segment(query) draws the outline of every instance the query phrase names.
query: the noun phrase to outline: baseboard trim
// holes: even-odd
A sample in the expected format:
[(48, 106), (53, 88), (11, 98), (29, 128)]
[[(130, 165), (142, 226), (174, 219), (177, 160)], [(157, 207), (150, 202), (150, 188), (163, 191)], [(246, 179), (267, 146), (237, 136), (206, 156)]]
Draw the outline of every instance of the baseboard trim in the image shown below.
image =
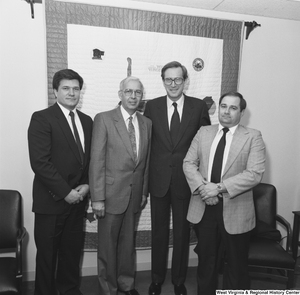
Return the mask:
[[(92, 276), (97, 275), (97, 267), (83, 267), (81, 270), (81, 276)], [(149, 262), (139, 262), (141, 263), (137, 263), (137, 271), (149, 271), (151, 268), (151, 263)], [(30, 271), (32, 272), (24, 272), (23, 275), (23, 281), (34, 281), (35, 279), (35, 271)], [(190, 258), (189, 261), (189, 267), (192, 267), (197, 266), (198, 262), (198, 259), (196, 258)], [(170, 262), (169, 260), (168, 268), (170, 268)]]

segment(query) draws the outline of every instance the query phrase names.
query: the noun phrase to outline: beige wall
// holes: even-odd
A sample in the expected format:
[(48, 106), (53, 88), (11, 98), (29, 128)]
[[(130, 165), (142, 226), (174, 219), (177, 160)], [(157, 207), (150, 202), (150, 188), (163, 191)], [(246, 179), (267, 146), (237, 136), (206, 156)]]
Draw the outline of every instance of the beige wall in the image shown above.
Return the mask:
[[(210, 12), (205, 10), (185, 9), (162, 5), (133, 2), (131, 7), (159, 11), (236, 20), (256, 21), (262, 25), (253, 31), (248, 40), (244, 41), (243, 47), (239, 90), (245, 97), (248, 102), (248, 109), (243, 121), (247, 125), (261, 130), (267, 147), (267, 169), (263, 181), (273, 183), (278, 189), (278, 212), (291, 222), (292, 218), (292, 210), (300, 210), (300, 134), (299, 130), (300, 120), (298, 113), (300, 108), (300, 22), (225, 13)], [(44, 7), (40, 4), (34, 4), (35, 19), (31, 19), (29, 3), (19, 0), (0, 0), (0, 7), (0, 97), (1, 101), (0, 116), (0, 188), (15, 189), (20, 191), (24, 199), (24, 222), (29, 234), (26, 241), (25, 266), (25, 279), (34, 280), (35, 256), (35, 248), (33, 236), (33, 214), (31, 210), (31, 192), (33, 175), (29, 164), (27, 144), (27, 130), (31, 114), (36, 110), (47, 107), (46, 52)], [(83, 275), (96, 274), (96, 253), (85, 253), (83, 260)], [(150, 268), (150, 251), (139, 251), (137, 261), (139, 270)], [(191, 264), (196, 263), (195, 254), (191, 251)]]

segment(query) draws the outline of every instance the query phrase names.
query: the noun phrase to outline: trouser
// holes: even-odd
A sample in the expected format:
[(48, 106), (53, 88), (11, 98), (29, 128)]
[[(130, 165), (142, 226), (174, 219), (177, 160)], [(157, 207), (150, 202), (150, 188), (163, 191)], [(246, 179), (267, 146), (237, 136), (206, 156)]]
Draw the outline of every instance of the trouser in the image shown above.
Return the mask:
[(200, 222), (194, 226), (198, 241), (195, 251), (198, 255), (198, 268), (197, 272), (198, 294), (205, 295), (214, 295), (217, 288), (218, 272), (218, 255), (221, 244), (223, 248), (224, 246), (226, 266), (224, 270), (223, 281), (223, 289), (229, 290), (238, 289), (246, 290), (250, 288), (250, 282), (248, 274), (248, 256), (250, 236), (250, 232), (241, 234), (231, 235), (225, 230), (223, 218), (223, 201), (221, 200), (217, 205), (211, 206), (206, 206), (204, 214)]
[(172, 185), (166, 194), (163, 198), (156, 197), (151, 195), (151, 220), (152, 250), (151, 254), (152, 274), (152, 281), (156, 283), (162, 283), (164, 282), (167, 270), (167, 264), (169, 245), (170, 217), (170, 208), (172, 208), (173, 240), (173, 251), (171, 269), (171, 273), (172, 283), (176, 285), (184, 284), (187, 272), (189, 249), (190, 225), (186, 218), (189, 204), (189, 198), (183, 199), (178, 199), (172, 190)]

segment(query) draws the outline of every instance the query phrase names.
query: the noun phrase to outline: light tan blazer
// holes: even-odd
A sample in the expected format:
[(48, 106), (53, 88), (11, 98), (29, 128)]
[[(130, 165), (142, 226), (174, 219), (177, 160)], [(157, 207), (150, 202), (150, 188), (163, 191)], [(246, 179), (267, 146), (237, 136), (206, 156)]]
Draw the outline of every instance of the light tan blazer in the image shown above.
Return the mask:
[[(238, 234), (250, 231), (255, 227), (255, 215), (252, 190), (261, 180), (265, 169), (265, 146), (260, 131), (239, 125), (235, 131), (224, 170), (222, 180), (228, 192), (223, 194), (223, 216), (226, 231), (230, 234)], [(218, 125), (202, 126), (194, 138), (187, 154), (184, 160), (183, 169), (192, 192), (195, 192), (198, 187), (202, 184), (202, 180), (208, 178), (208, 164), (211, 145), (218, 130)], [(200, 222), (205, 210), (205, 202), (203, 202), (198, 194), (193, 194), (191, 199), (187, 218), (190, 222), (195, 224)]]
[(128, 206), (130, 199), (133, 203), (134, 212), (139, 211), (142, 198), (142, 195), (148, 195), (148, 183), (151, 130), (152, 124), (150, 120), (137, 112), (140, 136), (138, 160), (136, 164), (135, 162), (127, 128), (121, 113), (120, 107), (109, 111), (97, 114), (94, 121), (92, 140), (91, 157), (89, 173), (90, 187), (92, 201), (105, 201), (106, 212), (112, 214), (120, 214), (124, 212)]

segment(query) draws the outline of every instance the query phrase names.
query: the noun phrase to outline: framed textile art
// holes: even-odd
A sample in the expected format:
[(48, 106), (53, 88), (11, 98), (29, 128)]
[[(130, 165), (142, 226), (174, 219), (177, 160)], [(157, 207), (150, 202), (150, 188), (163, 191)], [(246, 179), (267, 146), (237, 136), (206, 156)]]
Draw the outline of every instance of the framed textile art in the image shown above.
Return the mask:
[[(55, 72), (64, 68), (70, 68), (78, 72), (84, 78), (84, 86), (81, 92), (81, 98), (78, 108), (93, 118), (97, 113), (111, 109), (117, 106), (119, 102), (118, 93), (120, 81), (129, 75), (135, 76), (141, 79), (145, 88), (144, 100), (140, 110), (142, 113), (144, 104), (149, 100), (165, 94), (160, 75), (160, 71), (164, 64), (173, 60), (177, 60), (186, 66), (189, 76), (185, 93), (204, 100), (208, 105), (212, 123), (217, 123), (218, 99), (222, 93), (237, 90), (240, 64), (240, 56), (243, 33), (243, 22), (200, 17), (141, 10), (91, 5), (49, 0), (45, 0), (46, 16), (48, 82), (49, 105), (54, 104), (55, 100), (52, 88), (52, 78)], [(136, 248), (141, 249), (148, 249), (151, 244), (150, 206), (149, 203), (141, 213), (136, 228)], [(89, 206), (86, 217), (86, 227), (85, 250), (90, 251), (96, 250), (97, 242), (97, 223)], [(191, 234), (191, 243), (195, 242), (195, 237)], [(170, 235), (170, 247), (172, 244), (172, 229)]]

